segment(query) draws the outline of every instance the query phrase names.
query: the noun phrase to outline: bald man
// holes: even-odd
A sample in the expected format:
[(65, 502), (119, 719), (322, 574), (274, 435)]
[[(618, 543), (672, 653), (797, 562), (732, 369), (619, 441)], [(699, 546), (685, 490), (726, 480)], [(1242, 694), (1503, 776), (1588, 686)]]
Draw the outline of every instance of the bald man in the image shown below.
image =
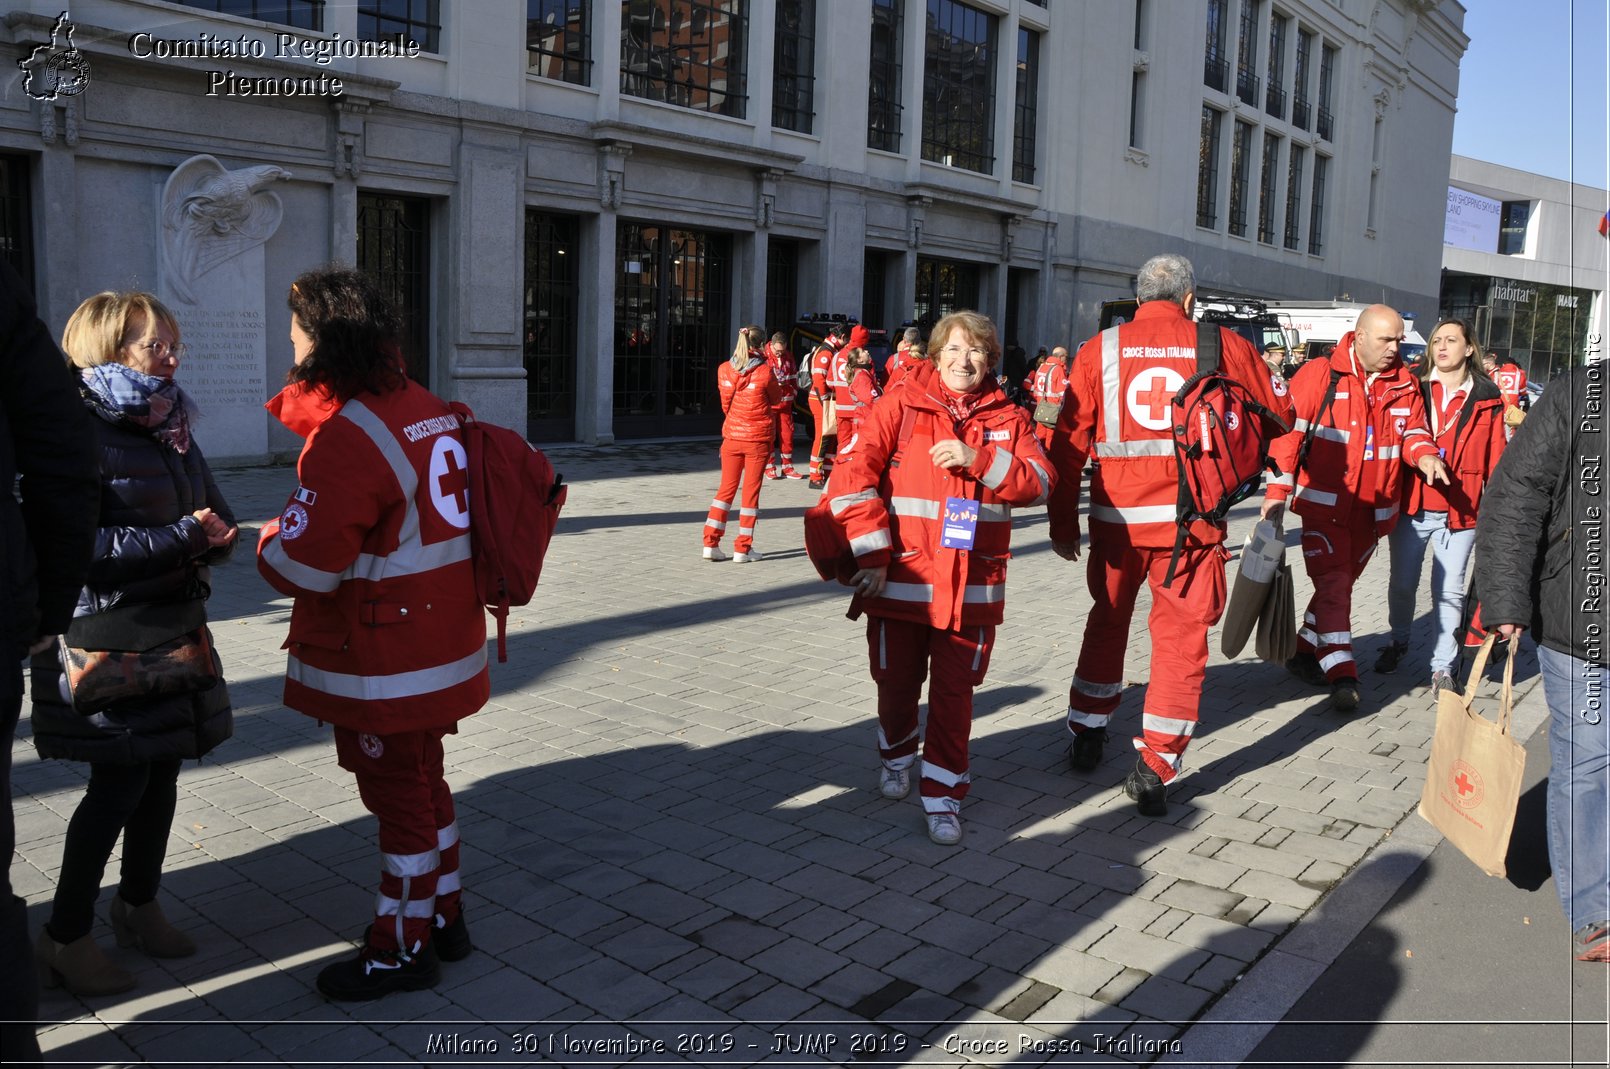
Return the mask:
[(1446, 485), (1450, 479), (1430, 433), (1417, 379), (1400, 363), (1399, 350), (1405, 331), (1403, 317), (1386, 305), (1371, 305), (1360, 314), (1354, 330), (1341, 338), (1328, 360), (1311, 360), (1298, 370), (1289, 385), (1297, 417), (1292, 431), (1271, 443), (1270, 454), (1283, 474), (1269, 480), (1261, 515), (1279, 523), (1289, 498), (1301, 521), (1304, 564), (1315, 589), (1298, 634), (1298, 652), (1287, 664), (1288, 671), (1310, 685), (1330, 688), (1332, 709), (1343, 714), (1358, 711), (1360, 700), (1350, 621), (1352, 588), (1380, 540), (1397, 523), (1402, 476)]

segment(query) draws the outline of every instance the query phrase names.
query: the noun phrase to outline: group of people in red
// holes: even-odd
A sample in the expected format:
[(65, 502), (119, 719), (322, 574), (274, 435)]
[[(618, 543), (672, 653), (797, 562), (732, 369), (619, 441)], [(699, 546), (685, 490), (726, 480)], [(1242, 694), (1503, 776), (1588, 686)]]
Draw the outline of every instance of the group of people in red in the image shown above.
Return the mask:
[[(984, 677), (1003, 612), (1012, 508), (1047, 503), (1053, 551), (1069, 562), (1085, 557), (1092, 603), (1068, 697), (1071, 765), (1088, 772), (1102, 763), (1110, 720), (1120, 704), (1133, 613), (1142, 583), (1150, 588), (1151, 669), (1126, 792), (1144, 815), (1162, 815), (1198, 722), (1210, 630), (1226, 607), (1226, 528), (1200, 519), (1179, 525), (1180, 476), (1169, 415), (1153, 403), (1198, 373), (1195, 276), (1188, 259), (1167, 253), (1148, 260), (1136, 274), (1136, 317), (1087, 340), (1069, 362), (1064, 349), (1051, 352), (1027, 382), (1037, 415), (1012, 402), (996, 374), (1002, 351), (993, 323), (971, 312), (948, 316), (935, 327), (926, 356), (902, 363), (881, 400), (860, 407), (824, 491), (856, 557), (851, 616), (866, 615), (871, 674), (878, 686), (880, 792), (889, 799), (905, 797), (917, 770), (930, 839), (952, 845), (963, 836), (959, 815), (970, 781), (968, 755), (973, 691)], [(1398, 312), (1380, 304), (1367, 308), (1327, 360), (1311, 361), (1287, 381), (1269, 370), (1250, 341), (1221, 327), (1219, 368), (1267, 412), (1262, 430), (1279, 473), (1269, 477), (1260, 514), (1279, 525), (1288, 507), (1300, 519), (1303, 560), (1314, 589), (1288, 669), (1304, 682), (1329, 688), (1331, 709), (1350, 714), (1361, 706), (1351, 627), (1352, 589), (1380, 538), (1393, 531), (1392, 636), (1375, 668), (1391, 673), (1405, 657), (1425, 548), (1433, 546), (1433, 692), (1450, 684), (1451, 655), (1476, 509), (1505, 442), (1498, 387), (1486, 377), (1472, 330), (1458, 319), (1438, 323), (1424, 365), (1412, 371), (1398, 357), (1406, 329)], [(917, 707), (923, 681), (930, 678), (927, 735), (919, 737)], [(1088, 522), (1089, 554), (1084, 554), (1081, 512)], [(822, 379), (833, 382), (830, 353)]]

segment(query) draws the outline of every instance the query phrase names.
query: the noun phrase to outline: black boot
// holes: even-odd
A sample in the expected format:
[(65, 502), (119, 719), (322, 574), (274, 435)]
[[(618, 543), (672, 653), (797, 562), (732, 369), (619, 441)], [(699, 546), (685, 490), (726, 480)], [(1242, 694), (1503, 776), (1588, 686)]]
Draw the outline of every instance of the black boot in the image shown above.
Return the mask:
[(1106, 728), (1086, 728), (1075, 733), (1072, 740), (1070, 750), (1070, 759), (1072, 767), (1078, 771), (1092, 771), (1100, 765), (1107, 736)]
[(456, 962), (467, 958), (474, 950), (467, 928), (463, 907), (461, 906), (453, 922), (446, 924), (439, 913), (436, 918), (436, 925), (431, 941), (440, 960), (446, 962)]
[(1167, 814), (1166, 787), (1159, 776), (1141, 757), (1125, 782), (1125, 792), (1135, 802), (1141, 815), (1157, 817)]
[(317, 979), (317, 989), (328, 998), (338, 1001), (368, 1001), (380, 998), (395, 991), (414, 991), (433, 987), (440, 978), (439, 962), (434, 948), (427, 943), (415, 946), (412, 953), (382, 950), (366, 944), (354, 956), (323, 969)]

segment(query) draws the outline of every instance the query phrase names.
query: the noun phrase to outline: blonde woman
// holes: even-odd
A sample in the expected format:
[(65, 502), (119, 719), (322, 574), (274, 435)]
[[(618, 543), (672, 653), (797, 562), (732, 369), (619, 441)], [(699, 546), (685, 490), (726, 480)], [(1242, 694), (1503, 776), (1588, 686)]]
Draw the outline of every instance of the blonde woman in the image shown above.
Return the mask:
[[(91, 413), (100, 466), (101, 493), (95, 553), (66, 638), (69, 645), (98, 649), (145, 649), (204, 625), (211, 565), (227, 558), (237, 541), (237, 526), (191, 433), (197, 410), (174, 379), (185, 353), (175, 316), (151, 294), (102, 292), (86, 300), (70, 317), (61, 345), (78, 377), (80, 397)], [(65, 689), (59, 651), (49, 650), (32, 658), (32, 730), (39, 756), (88, 762), (90, 778), (67, 829), (51, 914), (35, 946), (39, 972), (46, 987), (64, 986), (76, 996), (102, 996), (133, 988), (135, 977), (105, 956), (91, 934), (105, 866), (120, 835), (123, 842), (120, 875), (108, 914), (118, 943), (162, 959), (194, 955), (195, 942), (169, 923), (156, 897), (176, 804), (176, 784), (182, 760), (200, 758), (232, 734), (232, 708), (215, 653), (212, 664), (220, 679), (210, 690), (126, 697), (92, 713), (77, 711)]]
[(721, 450), (721, 479), (704, 527), (702, 556), (705, 561), (717, 562), (729, 559), (720, 547), (731, 506), (741, 481), (744, 493), (732, 560), (737, 564), (761, 560), (761, 554), (753, 548), (761, 485), (777, 426), (777, 409), (782, 397), (781, 388), (764, 351), (765, 333), (757, 326), (742, 327), (731, 358), (721, 366), (718, 375), (718, 392), (725, 417)]

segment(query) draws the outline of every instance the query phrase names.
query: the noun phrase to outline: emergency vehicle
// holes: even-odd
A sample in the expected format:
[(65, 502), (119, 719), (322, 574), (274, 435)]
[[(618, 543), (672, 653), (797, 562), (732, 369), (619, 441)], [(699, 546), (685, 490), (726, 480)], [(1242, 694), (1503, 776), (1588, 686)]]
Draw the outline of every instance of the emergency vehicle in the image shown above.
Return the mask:
[[(1295, 337), (1295, 344), (1304, 346), (1303, 352), (1306, 359), (1328, 357), (1342, 336), (1353, 330), (1361, 312), (1368, 307), (1368, 303), (1341, 301), (1317, 302), (1269, 301), (1267, 307)], [(1400, 357), (1406, 365), (1415, 365), (1426, 349), (1426, 341), (1414, 328), (1415, 313), (1402, 312), (1405, 323), (1405, 339), (1400, 349)]]
[[(1200, 294), (1194, 309), (1194, 318), (1199, 321), (1215, 322), (1246, 338), (1260, 354), (1273, 347), (1290, 351), (1296, 343), (1283, 319), (1272, 312), (1267, 304), (1261, 300), (1221, 295)], [(1104, 330), (1113, 325), (1128, 322), (1133, 318), (1139, 303), (1133, 299), (1105, 301), (1101, 307), (1099, 329)]]

